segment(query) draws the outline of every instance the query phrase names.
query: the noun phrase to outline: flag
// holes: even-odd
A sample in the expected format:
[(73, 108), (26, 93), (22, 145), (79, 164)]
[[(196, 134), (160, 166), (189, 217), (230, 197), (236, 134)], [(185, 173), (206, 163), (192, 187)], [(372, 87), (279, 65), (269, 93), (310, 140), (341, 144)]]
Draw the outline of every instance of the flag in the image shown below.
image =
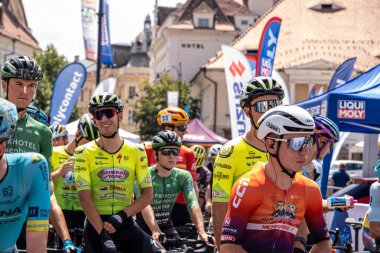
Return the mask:
[(68, 121), (75, 104), (85, 82), (86, 81), (87, 73), (85, 66), (78, 62), (74, 62), (65, 66), (60, 72), (57, 77), (55, 81), (52, 95), (50, 113), (51, 121), (51, 125), (58, 124), (65, 125)]
[(258, 53), (257, 60), (256, 70), (257, 76), (271, 76), (273, 68), (276, 50), (281, 24), (281, 19), (278, 17), (273, 17), (266, 24), (261, 36)]
[(99, 83), (96, 88), (92, 95), (92, 97), (101, 93), (105, 92), (114, 93), (114, 89), (116, 84), (117, 79), (112, 77), (104, 80)]
[(310, 99), (315, 97), (316, 93), (316, 85), (314, 84), (310, 90), (308, 97)]
[(356, 60), (356, 57), (354, 57), (347, 60), (340, 65), (335, 72), (330, 82), (328, 90), (335, 89), (333, 88), (338, 87), (349, 81), (350, 78), (353, 71)]
[(86, 59), (92, 61), (96, 61), (96, 51), (97, 53), (96, 46), (96, 35), (95, 31), (96, 23), (96, 4), (95, 0), (81, 0), (82, 25), (83, 37), (85, 49), (85, 55)]
[(222, 49), (224, 58), (224, 64), (226, 79), (228, 98), (229, 107), (231, 124), (231, 129), (232, 139), (242, 135), (250, 129), (251, 125), (249, 118), (246, 117), (244, 112), (240, 105), (240, 93), (243, 86), (254, 77), (252, 72), (251, 67), (246, 57), (242, 53), (237, 50), (233, 48), (228, 46), (222, 45)]
[(104, 0), (103, 3), (103, 8), (104, 12), (102, 21), (101, 34), (101, 63), (108, 65), (113, 65), (113, 53), (112, 46), (110, 41), (109, 22), (109, 7), (108, 0)]

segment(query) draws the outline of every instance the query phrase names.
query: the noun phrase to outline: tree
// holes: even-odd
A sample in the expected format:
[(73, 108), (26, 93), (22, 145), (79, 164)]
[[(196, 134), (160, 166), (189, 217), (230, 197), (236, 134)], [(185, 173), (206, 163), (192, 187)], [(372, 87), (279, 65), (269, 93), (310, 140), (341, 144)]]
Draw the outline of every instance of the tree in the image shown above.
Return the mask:
[(189, 115), (190, 119), (196, 118), (200, 116), (200, 99), (195, 99), (189, 96), (190, 92), (190, 85), (185, 81), (180, 81), (171, 77), (166, 73), (161, 76), (160, 82), (156, 84), (145, 83), (142, 97), (137, 100), (137, 109), (134, 115), (134, 121), (139, 125), (138, 132), (142, 140), (147, 140), (156, 135), (159, 128), (156, 117), (159, 111), (167, 107), (167, 91), (180, 91), (179, 107), (183, 108), (183, 105), (190, 106), (190, 110)]
[[(38, 83), (38, 87), (37, 94), (35, 100), (35, 105), (47, 113), (50, 111), (50, 105), (52, 94), (54, 82), (62, 68), (68, 64), (67, 59), (63, 55), (59, 55), (57, 50), (53, 44), (48, 44), (45, 51), (34, 52), (33, 57), (39, 64), (43, 72), (43, 79)], [(79, 117), (79, 111), (77, 107), (75, 107), (71, 115), (70, 119), (74, 118), (75, 119)]]

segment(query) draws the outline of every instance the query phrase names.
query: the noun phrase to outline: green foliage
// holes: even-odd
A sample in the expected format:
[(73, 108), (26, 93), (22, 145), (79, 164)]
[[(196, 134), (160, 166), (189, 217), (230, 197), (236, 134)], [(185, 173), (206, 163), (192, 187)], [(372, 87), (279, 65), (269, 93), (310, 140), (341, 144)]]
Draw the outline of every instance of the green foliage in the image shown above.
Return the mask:
[[(35, 101), (35, 105), (43, 110), (44, 112), (49, 113), (50, 109), (50, 105), (53, 88), (54, 82), (61, 69), (68, 64), (67, 60), (63, 55), (59, 55), (57, 50), (53, 44), (48, 44), (45, 50), (41, 52), (34, 52), (33, 57), (38, 63), (42, 67), (44, 77), (39, 83), (38, 87), (37, 94)], [(75, 106), (70, 118), (70, 119), (74, 119), (79, 118), (79, 109)]]
[(134, 120), (139, 125), (138, 132), (142, 140), (147, 140), (156, 135), (159, 128), (156, 118), (159, 111), (167, 107), (167, 91), (180, 91), (180, 96), (179, 107), (184, 108), (185, 104), (190, 106), (190, 119), (199, 118), (200, 114), (200, 100), (190, 97), (190, 85), (185, 81), (180, 81), (171, 77), (167, 74), (163, 74), (159, 83), (153, 84), (146, 83), (144, 86), (143, 94), (141, 98), (137, 100), (138, 108), (134, 114)]

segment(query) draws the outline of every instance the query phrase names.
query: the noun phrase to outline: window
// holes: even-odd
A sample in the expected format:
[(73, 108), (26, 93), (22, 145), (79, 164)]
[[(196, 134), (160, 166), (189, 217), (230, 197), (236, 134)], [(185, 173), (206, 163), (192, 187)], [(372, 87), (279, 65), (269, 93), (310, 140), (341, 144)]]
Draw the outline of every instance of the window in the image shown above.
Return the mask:
[(209, 28), (209, 19), (201, 18), (199, 18), (198, 23), (198, 27), (201, 28)]
[(136, 95), (136, 91), (135, 86), (130, 86), (129, 89), (129, 93), (128, 98), (134, 98)]
[(241, 25), (248, 25), (248, 20), (241, 20)]
[(133, 111), (132, 110), (128, 110), (128, 117), (127, 124), (130, 125), (134, 125), (133, 115)]

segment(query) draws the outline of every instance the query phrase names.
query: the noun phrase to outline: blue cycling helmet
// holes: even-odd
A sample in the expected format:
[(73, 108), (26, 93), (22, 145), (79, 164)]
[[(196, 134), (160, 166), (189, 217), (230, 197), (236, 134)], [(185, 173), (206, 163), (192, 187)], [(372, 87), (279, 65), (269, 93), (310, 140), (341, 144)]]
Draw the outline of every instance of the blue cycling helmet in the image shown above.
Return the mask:
[(29, 105), (27, 109), (27, 114), (29, 115), (35, 120), (47, 126), (49, 126), (50, 122), (50, 120), (48, 116), (40, 109), (37, 107), (33, 105)]
[(66, 136), (68, 135), (68, 132), (65, 126), (63, 125), (53, 125), (49, 127), (52, 132), (52, 137), (53, 139)]
[(319, 146), (318, 140), (318, 136), (324, 136), (328, 138), (330, 140), (330, 143), (335, 143), (339, 141), (339, 129), (338, 127), (333, 121), (326, 117), (321, 115), (318, 115), (313, 117), (315, 125), (314, 134), (313, 134), (317, 149), (316, 159), (321, 159), (320, 155), (322, 151), (329, 143), (329, 142), (325, 142), (324, 144), (320, 145)]
[(374, 172), (377, 177), (380, 178), (380, 158), (377, 162), (377, 163), (374, 168)]
[(3, 139), (10, 139), (13, 133), (17, 123), (18, 117), (16, 106), (12, 103), (4, 99), (0, 98), (0, 138)]

